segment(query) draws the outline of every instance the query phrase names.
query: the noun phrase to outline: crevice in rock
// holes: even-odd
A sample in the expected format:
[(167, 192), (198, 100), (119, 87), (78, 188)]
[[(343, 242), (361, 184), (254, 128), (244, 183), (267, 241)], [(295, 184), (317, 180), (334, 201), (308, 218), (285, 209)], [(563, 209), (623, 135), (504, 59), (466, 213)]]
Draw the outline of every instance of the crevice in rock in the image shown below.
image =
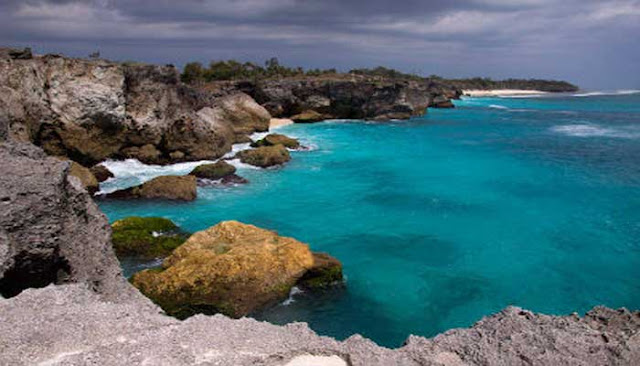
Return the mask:
[(6, 271), (0, 281), (0, 295), (6, 298), (9, 298), (17, 295), (27, 288), (41, 288), (53, 283), (57, 284), (65, 282), (69, 278), (71, 271), (68, 261), (56, 251), (52, 252), (31, 253), (23, 252), (14, 257), (14, 265)]

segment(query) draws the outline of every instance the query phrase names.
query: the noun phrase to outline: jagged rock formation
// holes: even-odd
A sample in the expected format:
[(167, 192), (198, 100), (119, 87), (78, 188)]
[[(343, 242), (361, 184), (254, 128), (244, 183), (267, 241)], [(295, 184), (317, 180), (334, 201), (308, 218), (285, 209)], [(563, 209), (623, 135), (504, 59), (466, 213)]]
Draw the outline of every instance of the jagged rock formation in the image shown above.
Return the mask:
[(110, 300), (135, 295), (122, 276), (118, 261), (114, 257), (110, 242), (110, 230), (106, 219), (86, 192), (79, 180), (71, 175), (71, 163), (48, 157), (43, 151), (32, 145), (9, 142), (0, 142), (0, 229), (0, 294), (5, 297), (13, 296), (30, 287), (42, 287), (50, 284), (85, 283), (96, 292), (103, 294)]
[(121, 64), (100, 60), (71, 59), (53, 55), (40, 56), (29, 58), (17, 57), (10, 52), (0, 52), (0, 135), (7, 135), (13, 139), (32, 142), (42, 147), (50, 155), (65, 156), (86, 166), (90, 166), (107, 158), (120, 158), (133, 157), (149, 163), (162, 163), (170, 161), (209, 159), (218, 158), (231, 149), (231, 144), (242, 136), (257, 131), (267, 131), (271, 116), (249, 96), (240, 92), (217, 94), (202, 89), (197, 90), (181, 83), (177, 69), (172, 66), (134, 65)]
[[(640, 365), (640, 313), (598, 307), (582, 318), (575, 315), (562, 317), (541, 315), (513, 307), (483, 319), (471, 328), (451, 330), (432, 339), (410, 336), (404, 347), (393, 350), (381, 347), (357, 334), (342, 342), (326, 337), (320, 337), (300, 323), (278, 326), (246, 318), (233, 320), (221, 315), (211, 316), (198, 315), (182, 321), (160, 314), (159, 310), (124, 280), (110, 245), (110, 233), (107, 221), (75, 178), (69, 176), (69, 163), (46, 157), (42, 151), (30, 145), (0, 142), (0, 255), (0, 351), (0, 364), (15, 365), (157, 365), (284, 365), (300, 355), (322, 355), (344, 360), (344, 364), (353, 366), (398, 365), (408, 366), (431, 365)], [(53, 284), (43, 289), (24, 289), (28, 287), (40, 287)]]
[(145, 270), (132, 276), (132, 283), (168, 313), (183, 319), (196, 313), (222, 313), (229, 316), (238, 317), (244, 316), (265, 306), (285, 299), (294, 285), (304, 277), (303, 283), (315, 288), (326, 286), (342, 279), (342, 268), (337, 260), (327, 255), (314, 256), (307, 245), (292, 238), (278, 236), (275, 232), (234, 221), (225, 221), (205, 230), (196, 233), (164, 260), (162, 270)]
[(435, 106), (434, 99), (439, 96), (448, 99), (457, 98), (461, 95), (461, 91), (442, 83), (427, 79), (417, 80), (385, 78), (351, 74), (335, 74), (330, 76), (314, 77), (298, 77), (262, 80), (258, 82), (241, 81), (237, 82), (212, 82), (221, 90), (240, 90), (250, 95), (275, 117), (287, 117), (298, 123), (314, 122), (326, 119), (366, 119), (383, 121), (393, 119), (404, 119), (425, 114), (428, 106)]

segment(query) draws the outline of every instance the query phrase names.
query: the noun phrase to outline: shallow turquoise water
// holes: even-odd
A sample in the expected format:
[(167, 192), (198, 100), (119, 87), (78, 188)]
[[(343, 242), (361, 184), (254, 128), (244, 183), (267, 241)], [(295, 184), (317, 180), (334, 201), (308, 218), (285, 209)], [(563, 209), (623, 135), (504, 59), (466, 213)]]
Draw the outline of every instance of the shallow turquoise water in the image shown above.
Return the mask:
[[(277, 323), (304, 321), (320, 334), (344, 338), (358, 332), (384, 345), (398, 347), (410, 333), (429, 336), (453, 327), (469, 326), (482, 317), (512, 304), (541, 312), (557, 314), (583, 312), (598, 304), (640, 309), (640, 99), (640, 94), (614, 96), (470, 99), (459, 102), (455, 110), (430, 110), (426, 117), (393, 123), (332, 122), (284, 127), (280, 132), (299, 137), (315, 150), (294, 152), (292, 163), (275, 170), (239, 169), (252, 183), (241, 187), (200, 189), (197, 201), (180, 205), (164, 202), (102, 202), (101, 207), (111, 220), (131, 215), (165, 216), (190, 231), (202, 230), (222, 220), (233, 219), (267, 228), (309, 243), (314, 251), (326, 251), (343, 261), (347, 288), (319, 296), (297, 295), (292, 303), (267, 310), (255, 317)], [(124, 179), (111, 184), (125, 185)]]

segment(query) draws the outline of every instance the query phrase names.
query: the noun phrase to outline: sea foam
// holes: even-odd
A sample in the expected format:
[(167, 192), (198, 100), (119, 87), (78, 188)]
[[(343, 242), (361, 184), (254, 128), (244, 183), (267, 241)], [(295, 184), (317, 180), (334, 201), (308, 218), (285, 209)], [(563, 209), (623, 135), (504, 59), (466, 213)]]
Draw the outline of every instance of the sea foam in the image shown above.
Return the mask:
[(561, 125), (552, 127), (551, 131), (569, 136), (580, 137), (598, 137), (621, 138), (630, 138), (628, 139), (640, 138), (640, 130), (636, 127), (630, 126), (614, 128), (610, 127), (604, 127), (593, 124), (573, 124), (569, 125)]
[(576, 97), (580, 97), (601, 96), (608, 96), (625, 95), (629, 95), (636, 94), (640, 93), (640, 90), (618, 90), (614, 91), (598, 91), (582, 93), (575, 94), (572, 96)]

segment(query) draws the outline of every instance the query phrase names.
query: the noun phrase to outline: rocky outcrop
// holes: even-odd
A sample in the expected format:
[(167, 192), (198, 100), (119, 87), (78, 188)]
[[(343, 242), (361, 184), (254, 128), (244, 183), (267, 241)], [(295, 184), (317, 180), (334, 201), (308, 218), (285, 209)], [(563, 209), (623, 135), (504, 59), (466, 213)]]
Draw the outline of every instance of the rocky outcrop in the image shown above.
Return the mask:
[(106, 61), (73, 59), (52, 55), (23, 58), (14, 57), (8, 52), (0, 53), (0, 128), (0, 133), (16, 140), (33, 142), (52, 155), (68, 157), (88, 167), (107, 158), (136, 158), (148, 163), (163, 163), (174, 161), (211, 159), (220, 157), (231, 149), (238, 136), (268, 129), (270, 114), (249, 96), (237, 91), (222, 94), (192, 88), (181, 83), (177, 69), (171, 66), (137, 65), (119, 64)]
[(244, 163), (264, 168), (283, 164), (290, 161), (290, 155), (287, 149), (282, 145), (276, 145), (272, 146), (264, 146), (248, 150), (244, 150), (237, 153), (236, 156), (238, 158)]
[(222, 160), (215, 163), (199, 165), (188, 174), (198, 178), (198, 184), (204, 186), (215, 184), (229, 185), (236, 184), (245, 184), (249, 181), (235, 174), (236, 168), (232, 165)]
[(86, 190), (92, 195), (99, 190), (99, 183), (97, 179), (91, 171), (91, 170), (73, 161), (69, 161), (70, 167), (69, 174), (74, 177), (78, 178), (78, 179)]
[(241, 317), (272, 303), (285, 299), (294, 285), (312, 269), (305, 283), (316, 283), (315, 288), (326, 286), (338, 280), (338, 276), (327, 276), (320, 267), (332, 267), (325, 272), (338, 270), (340, 280), (342, 275), (341, 266), (327, 266), (328, 261), (336, 264), (336, 260), (325, 255), (316, 259), (308, 246), (294, 239), (279, 236), (274, 232), (233, 221), (226, 221), (194, 234), (165, 260), (161, 271), (147, 270), (135, 274), (131, 280), (134, 285), (170, 314), (182, 318), (201, 312), (210, 314), (219, 312), (234, 317)]
[(189, 236), (180, 231), (179, 227), (170, 220), (164, 218), (154, 217), (129, 217), (115, 221), (112, 225), (112, 242), (116, 255), (120, 258), (132, 257), (145, 258), (158, 258), (168, 256), (173, 250), (186, 241)]
[(377, 120), (404, 119), (425, 114), (428, 106), (434, 106), (433, 99), (438, 96), (449, 99), (459, 97), (459, 91), (445, 84), (429, 79), (416, 80), (412, 79), (397, 79), (351, 74), (335, 74), (330, 76), (313, 77), (309, 76), (278, 79), (269, 79), (256, 82), (237, 82), (230, 87), (230, 82), (219, 82), (227, 90), (234, 87), (250, 95), (275, 117), (287, 117), (298, 123), (306, 123), (329, 119), (362, 119)]
[(110, 243), (110, 230), (106, 219), (86, 192), (79, 180), (71, 176), (71, 163), (47, 157), (43, 151), (30, 144), (5, 142), (0, 144), (0, 229), (0, 296), (11, 297), (30, 287), (42, 287), (49, 284), (84, 283), (94, 291), (114, 300), (135, 296), (121, 274), (119, 264), (113, 254)]
[(186, 176), (162, 176), (154, 178), (138, 186), (132, 187), (107, 194), (107, 198), (120, 199), (163, 199), (189, 201), (195, 200), (197, 196), (197, 182), (195, 176), (188, 175)]
[(532, 365), (637, 365), (640, 358), (639, 323), (640, 313), (596, 307), (582, 318), (575, 316), (547, 316), (512, 307), (482, 320), (469, 329), (454, 329), (431, 339), (411, 335), (403, 347), (396, 349), (383, 348), (357, 334), (343, 341), (317, 335), (302, 322), (279, 326), (247, 318), (231, 319), (224, 316), (195, 316), (183, 321), (161, 315), (142, 306), (144, 302), (124, 303), (105, 302), (83, 286), (69, 285), (26, 291), (12, 299), (0, 300), (0, 313), (3, 317), (0, 327), (0, 348), (8, 352), (0, 352), (0, 364), (13, 365), (61, 364), (72, 365), (171, 365), (182, 366), (198, 364), (288, 366), (290, 361), (302, 355), (332, 357), (334, 362), (343, 361), (342, 365), (359, 366), (379, 366), (400, 365), (404, 366), (509, 365), (525, 366)]
[(103, 182), (110, 178), (114, 177), (114, 174), (107, 168), (103, 165), (101, 163), (90, 168), (90, 172), (92, 173), (99, 183)]
[(250, 145), (253, 147), (268, 146), (272, 146), (280, 144), (290, 149), (299, 149), (301, 146), (298, 140), (284, 135), (278, 134), (270, 134)]

